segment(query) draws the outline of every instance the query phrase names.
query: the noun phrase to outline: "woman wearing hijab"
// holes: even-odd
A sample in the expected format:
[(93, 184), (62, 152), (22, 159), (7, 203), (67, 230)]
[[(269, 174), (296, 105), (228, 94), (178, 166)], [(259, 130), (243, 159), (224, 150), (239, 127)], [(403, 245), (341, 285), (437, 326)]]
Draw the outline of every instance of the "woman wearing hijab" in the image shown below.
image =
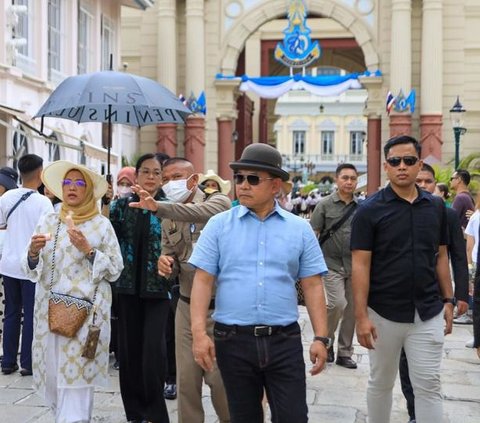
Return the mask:
[[(48, 214), (40, 221), (32, 238), (23, 264), (29, 278), (37, 284), (35, 300), (33, 352), (33, 373), (34, 385), (52, 409), (57, 423), (89, 422), (92, 417), (94, 386), (108, 386), (108, 373), (110, 326), (111, 283), (119, 277), (123, 264), (118, 242), (109, 220), (99, 213), (98, 202), (107, 189), (107, 183), (101, 176), (83, 166), (65, 161), (57, 161), (46, 167), (42, 175), (43, 183), (53, 194), (62, 200), (61, 212)], [(50, 333), (48, 318), (49, 296), (51, 291), (93, 301), (93, 308), (84, 324), (72, 338)], [(94, 359), (82, 358), (82, 350), (95, 313), (95, 325), (100, 326), (100, 335)]]
[(136, 175), (135, 174), (135, 168), (130, 166), (122, 168), (119, 172), (117, 176), (117, 198), (124, 198), (129, 197), (132, 193), (131, 187), (135, 184)]

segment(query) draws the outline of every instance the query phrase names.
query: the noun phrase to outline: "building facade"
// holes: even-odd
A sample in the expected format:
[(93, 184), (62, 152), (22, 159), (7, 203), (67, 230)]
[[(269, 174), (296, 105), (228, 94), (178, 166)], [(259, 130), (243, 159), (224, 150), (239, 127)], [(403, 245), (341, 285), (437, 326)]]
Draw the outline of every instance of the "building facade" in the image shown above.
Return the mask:
[[(381, 186), (381, 145), (392, 135), (404, 133), (413, 135), (422, 141), (424, 158), (445, 163), (452, 159), (454, 152), (453, 132), (449, 119), (449, 111), (458, 95), (467, 110), (465, 124), (468, 130), (462, 138), (461, 154), (478, 151), (476, 144), (480, 130), (480, 39), (477, 34), (480, 23), (480, 5), (477, 0), (305, 0), (312, 36), (323, 45), (322, 65), (336, 66), (349, 72), (370, 71), (372, 76), (359, 78), (367, 95), (364, 112), (367, 122), (365, 143), (368, 167), (368, 185), (370, 193)], [(205, 117), (195, 116), (185, 128), (156, 127), (143, 132), (141, 148), (147, 150), (155, 148), (166, 152), (194, 157), (203, 168), (217, 169), (223, 177), (231, 177), (228, 163), (245, 144), (254, 141), (275, 142), (275, 101), (261, 99), (239, 92), (240, 79), (217, 78), (218, 74), (228, 76), (253, 75), (279, 75), (278, 66), (271, 63), (272, 45), (283, 38), (281, 30), (265, 39), (261, 27), (283, 20), (279, 28), (285, 28), (288, 0), (158, 0), (154, 7), (143, 13), (126, 9), (122, 14), (123, 59), (137, 72), (158, 80), (173, 91), (188, 96), (192, 91), (195, 95), (204, 90), (207, 98), (207, 113)], [(387, 92), (409, 94), (413, 88), (416, 92), (416, 106), (414, 111), (385, 113)]]
[(298, 176), (306, 171), (309, 178), (318, 181), (324, 176), (331, 176), (340, 163), (353, 163), (360, 174), (366, 173), (366, 142), (367, 119), (362, 115), (366, 98), (366, 90), (349, 90), (337, 96), (320, 97), (304, 91), (295, 90), (285, 94), (276, 101), (275, 115), (279, 117), (274, 125), (275, 145), (282, 155), (285, 169), (293, 175)]
[[(70, 120), (46, 118), (44, 132), (40, 133), (40, 121), (32, 118), (59, 83), (69, 76), (83, 73), (109, 69), (112, 54), (114, 69), (119, 69), (120, 45), (120, 21), (122, 5), (143, 10), (152, 5), (152, 1), (128, 0), (0, 0), (0, 58), (0, 165), (16, 166), (18, 159), (26, 153), (34, 153), (43, 157), (46, 163), (60, 159), (66, 159), (85, 164), (89, 167), (100, 172), (105, 171), (107, 157), (105, 128), (99, 123), (78, 124)], [(138, 149), (138, 129), (118, 125), (113, 128), (112, 169), (114, 175), (121, 165), (121, 156), (131, 157)]]

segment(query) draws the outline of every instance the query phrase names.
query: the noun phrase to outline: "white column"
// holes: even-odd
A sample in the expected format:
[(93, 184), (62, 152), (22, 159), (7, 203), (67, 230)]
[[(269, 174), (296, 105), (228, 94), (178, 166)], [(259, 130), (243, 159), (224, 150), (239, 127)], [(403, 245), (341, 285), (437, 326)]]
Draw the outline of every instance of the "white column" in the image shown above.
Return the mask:
[(442, 15), (443, 11), (442, 0), (423, 0), (422, 36), (421, 67), (421, 114), (442, 114), (443, 84), (443, 30)]
[(204, 0), (186, 0), (186, 88), (185, 97), (189, 97), (192, 91), (197, 98), (201, 91), (205, 89), (205, 46), (204, 42), (205, 38), (204, 17)]
[(176, 15), (176, 0), (157, 0), (157, 26), (158, 30), (157, 35), (157, 80), (162, 84), (173, 92), (177, 94), (177, 82), (176, 78), (177, 72), (177, 64), (176, 49), (177, 45)]
[(391, 75), (390, 84), (390, 89), (396, 96), (401, 88), (406, 96), (409, 93), (411, 88), (411, 67), (412, 55), (411, 50), (412, 46), (411, 35), (411, 0), (392, 0), (391, 44), (391, 50), (390, 71)]
[[(251, 35), (246, 42), (245, 53), (245, 72), (247, 75), (254, 76), (260, 75), (261, 69), (260, 65), (261, 61), (261, 40), (258, 32)], [(260, 97), (252, 92), (248, 92), (248, 97), (254, 101), (254, 112), (252, 118), (252, 136), (254, 140), (259, 140), (259, 121), (260, 101)]]

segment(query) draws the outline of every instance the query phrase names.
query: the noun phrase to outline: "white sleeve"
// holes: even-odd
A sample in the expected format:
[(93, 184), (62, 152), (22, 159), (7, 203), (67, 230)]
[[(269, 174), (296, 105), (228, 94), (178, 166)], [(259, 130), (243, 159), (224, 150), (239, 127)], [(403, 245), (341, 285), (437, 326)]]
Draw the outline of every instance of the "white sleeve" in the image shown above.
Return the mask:
[(6, 215), (4, 211), (4, 205), (2, 202), (2, 198), (0, 195), (0, 228), (2, 228), (6, 226)]
[(469, 235), (475, 238), (478, 232), (478, 221), (479, 215), (480, 214), (476, 213), (475, 214), (471, 216), (465, 229), (465, 234)]

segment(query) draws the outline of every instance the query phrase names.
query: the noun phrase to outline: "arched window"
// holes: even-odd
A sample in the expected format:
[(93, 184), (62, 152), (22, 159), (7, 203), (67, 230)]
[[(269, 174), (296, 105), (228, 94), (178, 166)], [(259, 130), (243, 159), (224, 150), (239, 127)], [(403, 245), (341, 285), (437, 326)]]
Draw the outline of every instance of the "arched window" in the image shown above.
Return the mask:
[[(60, 148), (58, 144), (54, 142), (47, 142), (48, 150), (48, 161), (51, 162), (55, 161), (60, 160)], [(58, 137), (56, 133), (54, 132), (48, 137), (54, 141), (58, 141)]]
[(306, 153), (306, 136), (308, 128), (308, 124), (302, 120), (298, 119), (292, 123), (289, 127), (292, 133), (293, 155), (302, 155)]
[(80, 145), (81, 143), (82, 150), (78, 152), (79, 155), (78, 159), (80, 164), (85, 165), (86, 165), (86, 157), (84, 147), (84, 142), (88, 142), (86, 137), (82, 135)]
[(18, 171), (18, 160), (23, 156), (29, 153), (28, 148), (28, 139), (25, 133), (25, 128), (20, 124), (17, 131), (16, 129), (13, 134), (12, 144), (13, 154), (13, 168)]

